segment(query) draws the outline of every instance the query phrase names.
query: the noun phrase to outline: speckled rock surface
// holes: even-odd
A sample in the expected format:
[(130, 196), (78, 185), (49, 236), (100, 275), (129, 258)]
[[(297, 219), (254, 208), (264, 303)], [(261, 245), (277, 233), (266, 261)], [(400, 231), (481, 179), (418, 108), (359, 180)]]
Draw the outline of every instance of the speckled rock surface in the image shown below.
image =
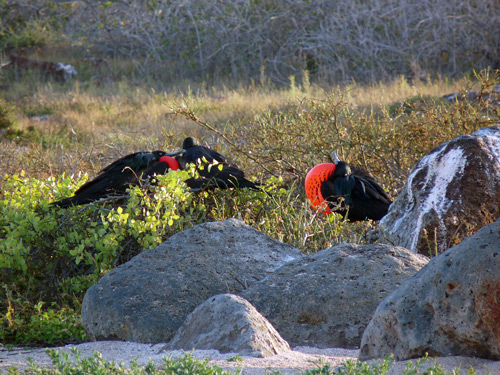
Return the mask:
[(392, 204), (388, 213), (380, 222), (380, 229), (386, 242), (401, 246), (428, 256), (440, 253), (473, 234), (483, 226), (490, 224), (500, 216), (500, 126), (481, 129), (469, 135), (463, 135), (447, 142), (436, 148), (418, 162), (408, 177), (406, 184), (397, 198)]
[(342, 244), (316, 253), (307, 257), (290, 262), (281, 267), (264, 279), (239, 294), (249, 301), (263, 315), (267, 318), (285, 340), (292, 346), (298, 345), (324, 347), (358, 348), (365, 328), (381, 300), (425, 265), (429, 259), (403, 248), (389, 245), (368, 245)]
[(258, 281), (288, 261), (305, 256), (300, 251), (277, 240), (271, 238), (238, 220), (230, 219), (222, 222), (214, 222), (201, 224), (173, 236), (156, 248), (145, 251), (109, 273), (87, 291), (82, 304), (82, 324), (90, 340), (108, 340), (115, 339), (142, 342), (168, 342), (190, 312), (209, 297), (223, 293), (237, 293)]
[(267, 357), (286, 352), (291, 350), (289, 345), (266, 319), (247, 301), (243, 298), (232, 294), (223, 294), (211, 297), (196, 308), (187, 318), (174, 337), (163, 349), (172, 350), (180, 349), (188, 351), (195, 349), (213, 349), (223, 353), (230, 352), (259, 357)]
[(427, 265), (395, 291), (382, 301), (365, 331), (361, 343), (360, 359), (380, 358), (393, 352), (397, 360), (424, 356), (426, 352), (431, 356), (449, 356), (458, 355), (500, 360), (500, 220), (479, 230), (476, 234), (431, 260)]

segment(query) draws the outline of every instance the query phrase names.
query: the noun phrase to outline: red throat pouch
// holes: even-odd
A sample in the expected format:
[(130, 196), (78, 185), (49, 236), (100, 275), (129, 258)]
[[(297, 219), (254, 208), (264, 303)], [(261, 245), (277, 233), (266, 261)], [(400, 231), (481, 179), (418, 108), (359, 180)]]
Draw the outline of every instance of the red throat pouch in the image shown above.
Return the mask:
[(336, 165), (332, 163), (322, 163), (312, 168), (308, 173), (305, 180), (305, 188), (307, 197), (311, 203), (311, 204), (316, 210), (324, 213), (325, 214), (331, 214), (332, 212), (321, 193), (321, 185), (324, 181), (328, 180), (330, 176), (335, 172)]

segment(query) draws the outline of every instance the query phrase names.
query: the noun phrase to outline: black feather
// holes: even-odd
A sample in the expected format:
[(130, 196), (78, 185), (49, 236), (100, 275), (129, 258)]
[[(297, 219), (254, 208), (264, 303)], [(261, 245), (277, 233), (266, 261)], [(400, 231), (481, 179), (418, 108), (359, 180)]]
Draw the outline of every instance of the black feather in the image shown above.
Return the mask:
[(70, 206), (86, 204), (111, 195), (124, 195), (129, 186), (139, 184), (140, 180), (151, 176), (160, 171), (166, 172), (164, 163), (157, 162), (161, 156), (166, 154), (162, 151), (154, 151), (152, 152), (140, 152), (131, 154), (123, 157), (115, 161), (101, 170), (94, 179), (87, 182), (76, 191), (72, 197), (67, 198), (51, 203), (53, 205), (65, 208)]
[(359, 221), (368, 219), (379, 220), (387, 214), (391, 200), (382, 187), (372, 179), (368, 173), (362, 170), (350, 167), (346, 162), (340, 161), (331, 177), (321, 184), (321, 193), (325, 199), (329, 204), (330, 208), (344, 216), (350, 221)]
[(199, 174), (199, 178), (192, 178), (187, 180), (186, 183), (190, 188), (197, 190), (201, 190), (219, 188), (223, 189), (232, 188), (248, 188), (260, 190), (258, 185), (246, 179), (244, 173), (230, 160), (221, 154), (205, 146), (197, 145), (192, 137), (188, 137), (184, 140), (182, 148), (186, 151), (176, 157), (181, 169), (186, 169), (188, 164), (194, 164)]

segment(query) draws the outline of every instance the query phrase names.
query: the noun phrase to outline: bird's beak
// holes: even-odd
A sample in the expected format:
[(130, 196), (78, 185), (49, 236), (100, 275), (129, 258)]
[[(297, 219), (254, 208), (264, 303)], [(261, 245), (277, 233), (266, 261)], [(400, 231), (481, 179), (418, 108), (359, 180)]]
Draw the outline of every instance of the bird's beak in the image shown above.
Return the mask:
[(332, 158), (334, 162), (335, 165), (337, 165), (340, 161), (335, 152), (332, 152)]
[(168, 153), (165, 153), (164, 157), (165, 156), (175, 156), (186, 152), (185, 148), (180, 150)]

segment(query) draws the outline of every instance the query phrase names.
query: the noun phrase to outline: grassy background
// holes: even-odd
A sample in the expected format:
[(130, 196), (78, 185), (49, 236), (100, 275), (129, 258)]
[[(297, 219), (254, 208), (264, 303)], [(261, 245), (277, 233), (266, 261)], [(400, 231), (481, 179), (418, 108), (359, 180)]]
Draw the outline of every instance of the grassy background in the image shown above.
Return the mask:
[[(0, 42), (2, 62), (12, 53), (38, 59), (71, 62), (78, 71), (77, 79), (61, 84), (37, 69), (23, 70), (4, 66), (0, 71), (0, 168), (6, 177), (0, 181), (1, 227), (0, 275), (5, 284), (0, 292), (0, 336), (3, 343), (39, 345), (85, 340), (79, 321), (79, 309), (85, 291), (105, 273), (147, 248), (179, 231), (203, 221), (236, 217), (269, 235), (309, 253), (343, 242), (366, 243), (376, 222), (347, 223), (335, 215), (326, 217), (311, 211), (302, 186), (307, 171), (317, 163), (328, 161), (332, 150), (342, 159), (371, 172), (394, 199), (414, 164), (431, 149), (452, 138), (499, 122), (500, 110), (486, 100), (447, 102), (442, 95), (473, 90), (487, 92), (500, 83), (498, 71), (487, 69), (472, 71), (469, 59), (459, 68), (460, 57), (470, 52), (474, 34), (466, 32), (467, 23), (460, 24), (459, 34), (471, 36), (435, 65), (424, 59), (418, 64), (431, 72), (422, 75), (410, 66), (409, 56), (430, 47), (426, 38), (399, 53), (398, 61), (387, 58), (387, 51), (366, 49), (366, 55), (358, 48), (362, 32), (338, 41), (336, 59), (329, 61), (328, 49), (336, 45), (331, 39), (307, 49), (299, 30), (263, 23), (260, 36), (271, 39), (261, 56), (250, 42), (248, 33), (267, 17), (284, 17), (293, 24), (289, 6), (300, 8), (308, 26), (320, 25), (321, 14), (309, 8), (308, 2), (238, 2), (230, 9), (217, 2), (173, 2), (167, 13), (164, 2), (144, 2), (150, 8), (103, 2), (88, 13), (81, 12), (82, 3), (72, 2), (58, 3), (13, 1), (0, 4)], [(138, 189), (131, 204), (120, 212), (112, 205), (62, 211), (51, 209), (47, 204), (61, 195), (70, 195), (75, 188), (114, 160), (132, 152), (158, 149), (177, 150), (188, 135), (230, 157), (252, 178), (263, 183), (271, 195), (242, 191), (228, 191), (196, 196), (175, 187), (175, 178), (165, 185), (173, 188), (148, 201)], [(202, 15), (219, 10), (227, 17), (216, 34)], [(246, 49), (220, 49), (225, 37), (236, 37)], [(136, 12), (157, 27), (140, 29), (131, 11)], [(373, 17), (365, 26), (379, 36), (388, 30), (375, 27), (382, 18)], [(361, 3), (354, 2), (349, 14), (361, 26)], [(480, 17), (484, 9), (478, 6), (472, 13), (461, 7), (458, 11), (470, 17)], [(495, 62), (482, 55), (475, 67), (495, 66)], [(177, 26), (177, 34), (160, 33), (162, 25)], [(337, 26), (328, 17), (328, 34), (332, 38)], [(230, 35), (223, 33), (239, 21), (243, 26)], [(150, 229), (139, 228), (137, 223), (152, 220)], [(482, 48), (495, 49), (486, 36)], [(191, 22), (178, 12), (191, 10)], [(256, 15), (247, 24), (242, 21), (250, 13)], [(136, 224), (125, 223), (126, 218), (137, 218)], [(96, 66), (95, 56), (107, 60)], [(493, 9), (498, 3), (480, 2)], [(347, 49), (348, 38), (356, 41)], [(387, 1), (384, 6), (395, 7), (395, 3)], [(438, 24), (436, 30), (450, 26)]]

